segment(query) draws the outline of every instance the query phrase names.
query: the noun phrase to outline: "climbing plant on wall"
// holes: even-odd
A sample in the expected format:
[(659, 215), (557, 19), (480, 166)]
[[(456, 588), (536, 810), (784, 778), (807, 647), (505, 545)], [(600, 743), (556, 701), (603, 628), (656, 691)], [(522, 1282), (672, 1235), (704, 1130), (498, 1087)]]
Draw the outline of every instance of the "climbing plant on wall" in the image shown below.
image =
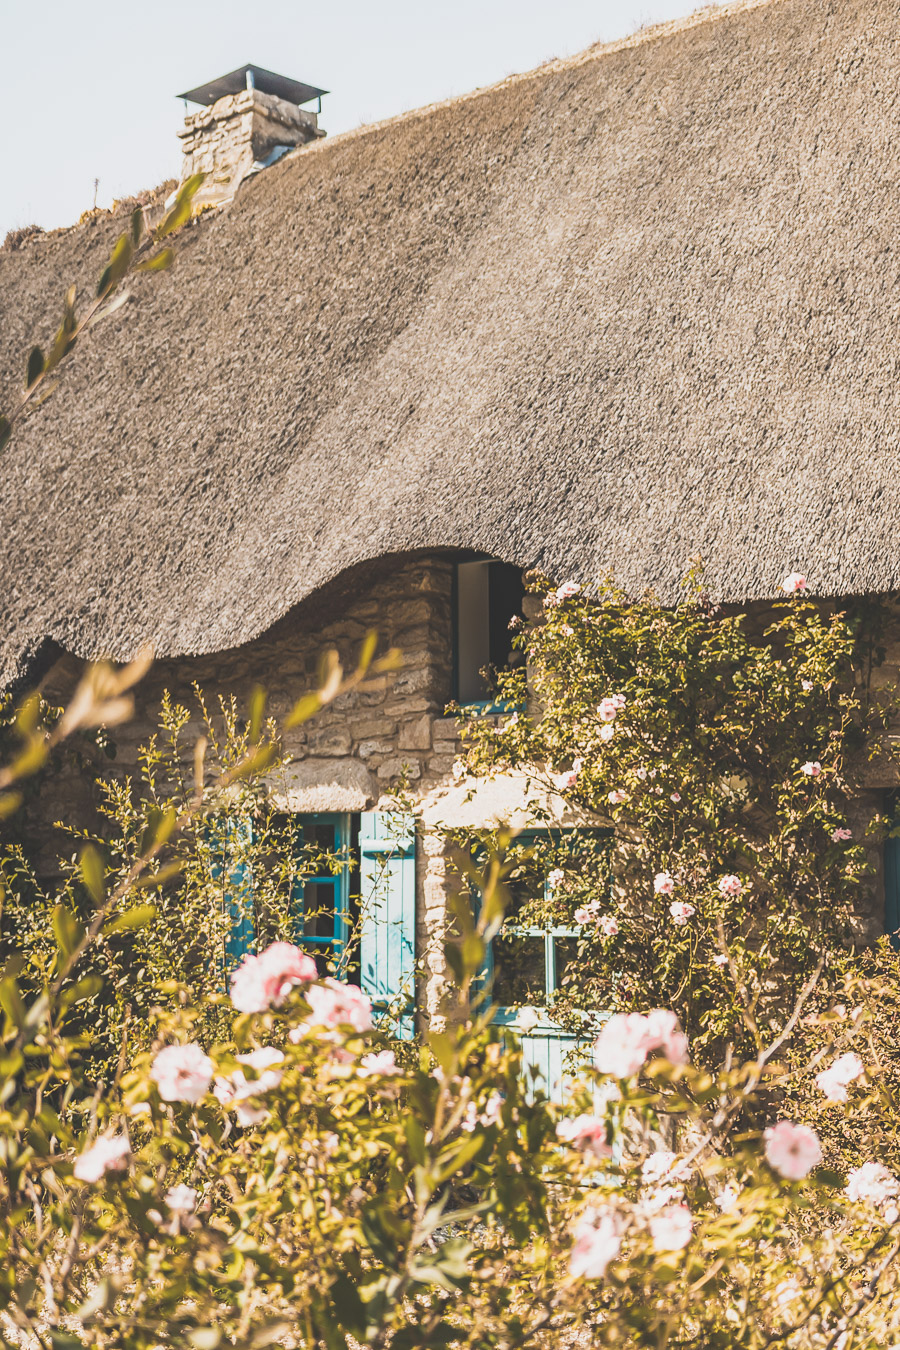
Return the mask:
[[(530, 775), (534, 784), (531, 824), (547, 831), (553, 885), (531, 905), (530, 921), (577, 924), (582, 937), (556, 1002), (561, 1018), (663, 1004), (677, 1009), (698, 1052), (717, 1055), (729, 1044), (751, 1049), (769, 1027), (781, 1025), (797, 991), (819, 965), (838, 975), (847, 955), (864, 942), (873, 882), (870, 848), (882, 824), (876, 820), (869, 835), (847, 814), (854, 776), (897, 705), (891, 691), (869, 697), (868, 664), (877, 657), (878, 614), (874, 605), (849, 611), (814, 602), (798, 573), (784, 579), (781, 599), (764, 614), (724, 612), (708, 602), (699, 570), (686, 577), (681, 603), (666, 607), (650, 595), (634, 602), (609, 582), (590, 589), (572, 581), (555, 588), (536, 578), (541, 614), (521, 627), (517, 640), (527, 655), (528, 671), (500, 674), (504, 699), (519, 711), (501, 718), (477, 717), (464, 724), (465, 753), (456, 774), (481, 776), (512, 768)], [(609, 829), (606, 870), (580, 866), (578, 840), (584, 825), (562, 835), (546, 805), (546, 793)]]

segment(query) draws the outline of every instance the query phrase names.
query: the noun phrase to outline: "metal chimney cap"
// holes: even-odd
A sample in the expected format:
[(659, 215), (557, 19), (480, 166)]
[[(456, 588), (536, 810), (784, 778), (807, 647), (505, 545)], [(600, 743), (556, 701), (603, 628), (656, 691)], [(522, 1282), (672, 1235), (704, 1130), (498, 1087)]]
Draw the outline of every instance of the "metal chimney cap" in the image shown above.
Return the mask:
[(295, 105), (300, 105), (322, 96), (329, 91), (285, 77), (251, 64), (247, 65), (194, 89), (178, 95), (182, 99), (208, 106), (223, 97), (240, 93), (248, 87), (248, 75), (252, 76), (252, 85), (261, 92), (275, 96)]

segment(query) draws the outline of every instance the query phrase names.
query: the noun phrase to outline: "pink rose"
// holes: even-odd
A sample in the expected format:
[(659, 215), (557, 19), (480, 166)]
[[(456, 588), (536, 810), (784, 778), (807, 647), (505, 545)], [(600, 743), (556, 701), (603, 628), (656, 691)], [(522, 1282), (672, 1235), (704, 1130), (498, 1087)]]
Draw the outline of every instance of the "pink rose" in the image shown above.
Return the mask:
[(193, 1214), (196, 1208), (197, 1190), (184, 1184), (180, 1184), (168, 1191), (165, 1197), (165, 1204), (170, 1211), (179, 1215), (188, 1215)]
[(674, 901), (669, 907), (669, 911), (673, 921), (677, 927), (684, 926), (688, 920), (695, 912), (695, 907), (688, 902)]
[(654, 881), (654, 890), (656, 894), (667, 895), (671, 895), (675, 889), (675, 883), (674, 879), (669, 872), (661, 872), (656, 874)]
[(647, 780), (648, 772), (645, 766), (640, 766), (635, 769), (635, 776), (640, 780)]
[(822, 766), (820, 762), (816, 761), (807, 761), (801, 767), (801, 771), (805, 776), (816, 777), (820, 775), (822, 771)]
[(792, 594), (805, 591), (807, 588), (807, 579), (804, 575), (797, 572), (792, 572), (785, 576), (781, 584), (780, 589), (786, 594)]
[(834, 842), (843, 842), (852, 839), (853, 835), (852, 831), (849, 828), (839, 827), (832, 832), (831, 837)]
[(108, 1134), (97, 1139), (93, 1145), (78, 1156), (73, 1169), (75, 1177), (84, 1182), (98, 1182), (107, 1172), (127, 1170), (131, 1155), (129, 1140), (125, 1135)]
[(615, 727), (610, 723), (605, 723), (600, 726), (598, 733), (599, 740), (604, 743), (608, 743), (615, 736)]
[(258, 955), (246, 955), (231, 977), (231, 997), (233, 1005), (238, 1011), (245, 1013), (261, 1012), (281, 1005), (294, 986), (314, 980), (317, 974), (314, 960), (297, 946), (284, 942), (275, 942)]
[(620, 789), (616, 789), (608, 792), (608, 801), (612, 804), (620, 804), (628, 800), (628, 793), (625, 791)]
[(601, 721), (608, 723), (614, 721), (618, 712), (618, 706), (613, 698), (605, 697), (597, 707), (597, 713)]
[(589, 1207), (578, 1221), (574, 1231), (574, 1242), (570, 1258), (570, 1273), (577, 1278), (599, 1279), (604, 1277), (608, 1266), (618, 1255), (621, 1248), (621, 1221), (613, 1209), (601, 1211)]
[(830, 1102), (846, 1102), (848, 1098), (847, 1086), (864, 1072), (863, 1061), (854, 1053), (850, 1052), (842, 1055), (827, 1069), (820, 1072), (815, 1079), (816, 1084)]
[(736, 897), (742, 893), (743, 889), (743, 885), (739, 877), (730, 873), (720, 878), (718, 884), (718, 888), (723, 896)]
[(618, 710), (620, 710), (626, 706), (626, 695), (619, 693), (612, 696), (612, 701)]
[(576, 924), (584, 926), (597, 920), (598, 914), (598, 906), (596, 901), (592, 901), (587, 905), (583, 906), (576, 910), (573, 917)]
[(311, 1009), (313, 1024), (331, 1028), (349, 1026), (359, 1033), (372, 1029), (371, 1004), (369, 997), (358, 987), (342, 983), (332, 977), (328, 977), (320, 984), (311, 985), (305, 993)]
[(689, 1243), (692, 1230), (692, 1218), (689, 1208), (683, 1204), (668, 1206), (650, 1218), (649, 1223), (654, 1250), (658, 1252), (682, 1250)]
[(240, 1125), (246, 1127), (260, 1123), (265, 1119), (267, 1113), (265, 1109), (248, 1105), (247, 1099), (258, 1097), (279, 1085), (283, 1076), (282, 1070), (272, 1067), (283, 1062), (284, 1054), (273, 1047), (264, 1047), (235, 1057), (239, 1062), (247, 1065), (255, 1071), (256, 1076), (248, 1080), (242, 1069), (236, 1069), (226, 1076), (216, 1077), (213, 1092), (224, 1108), (234, 1110)]
[(610, 937), (617, 935), (620, 932), (618, 923), (615, 917), (611, 915), (604, 915), (598, 919), (598, 926), (600, 930), (605, 936)]
[(661, 1050), (666, 1059), (675, 1064), (686, 1063), (688, 1058), (688, 1045), (687, 1038), (681, 1030), (675, 1013), (665, 1009), (654, 1009), (646, 1017), (648, 1038), (651, 1048)]
[(879, 1162), (869, 1161), (849, 1173), (845, 1193), (852, 1201), (879, 1206), (896, 1197), (900, 1188), (897, 1178)]
[(646, 1016), (637, 1013), (611, 1015), (605, 1022), (594, 1044), (594, 1060), (598, 1071), (619, 1079), (630, 1078), (640, 1071), (651, 1049), (651, 1044)]
[(574, 768), (557, 776), (555, 780), (555, 786), (558, 791), (564, 791), (573, 787), (577, 781), (578, 773)]
[(572, 1119), (565, 1119), (557, 1123), (556, 1134), (559, 1139), (599, 1158), (608, 1158), (612, 1156), (612, 1150), (607, 1142), (605, 1121), (600, 1117), (584, 1114)]
[(497, 1092), (493, 1092), (489, 1097), (483, 1110), (479, 1112), (476, 1102), (470, 1102), (467, 1107), (466, 1112), (461, 1122), (461, 1128), (472, 1132), (479, 1124), (486, 1128), (491, 1126), (499, 1121), (503, 1102), (503, 1097)]
[(657, 1149), (644, 1160), (641, 1167), (641, 1180), (644, 1185), (655, 1185), (663, 1180), (669, 1183), (685, 1180), (685, 1171), (678, 1161), (678, 1155), (669, 1150)]
[(801, 681), (801, 686), (804, 692), (811, 692), (815, 687), (813, 682), (805, 679)]
[(385, 1050), (378, 1052), (372, 1052), (362, 1057), (358, 1067), (359, 1077), (386, 1076), (397, 1075), (403, 1072), (402, 1068), (397, 1065), (394, 1052), (390, 1050)]
[(162, 1100), (169, 1102), (184, 1102), (194, 1104), (200, 1101), (209, 1089), (214, 1074), (214, 1064), (197, 1043), (167, 1046), (156, 1055), (151, 1065), (150, 1076), (155, 1083)]
[(681, 801), (681, 795), (677, 792), (673, 792), (670, 796), (671, 801), (676, 804)]
[(679, 1028), (676, 1015), (669, 1010), (657, 1009), (646, 1015), (638, 1013), (616, 1014), (607, 1019), (594, 1044), (594, 1060), (598, 1071), (617, 1078), (629, 1078), (639, 1072), (650, 1053), (659, 1049), (669, 1061), (675, 1064), (686, 1063), (688, 1055), (687, 1039)]
[(565, 883), (565, 872), (560, 868), (554, 868), (548, 873), (547, 880), (548, 886), (552, 889), (558, 889)]
[(765, 1156), (771, 1167), (783, 1177), (789, 1180), (797, 1180), (806, 1176), (822, 1159), (822, 1151), (819, 1139), (815, 1132), (807, 1126), (782, 1119), (764, 1131)]
[(725, 967), (728, 963), (728, 955), (719, 953), (713, 957), (713, 964), (719, 967)]

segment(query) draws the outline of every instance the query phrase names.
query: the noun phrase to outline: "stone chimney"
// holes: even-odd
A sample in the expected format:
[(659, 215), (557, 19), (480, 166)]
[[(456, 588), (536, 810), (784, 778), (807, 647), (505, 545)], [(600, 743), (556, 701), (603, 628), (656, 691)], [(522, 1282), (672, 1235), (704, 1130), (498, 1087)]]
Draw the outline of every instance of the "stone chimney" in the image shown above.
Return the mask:
[(195, 206), (218, 205), (232, 199), (243, 180), (277, 161), (289, 150), (326, 135), (319, 127), (317, 114), (300, 107), (301, 103), (319, 99), (326, 91), (248, 65), (179, 97), (206, 105), (201, 110), (186, 117), (184, 129), (178, 133), (183, 145), (181, 181), (200, 171), (208, 176), (195, 200)]

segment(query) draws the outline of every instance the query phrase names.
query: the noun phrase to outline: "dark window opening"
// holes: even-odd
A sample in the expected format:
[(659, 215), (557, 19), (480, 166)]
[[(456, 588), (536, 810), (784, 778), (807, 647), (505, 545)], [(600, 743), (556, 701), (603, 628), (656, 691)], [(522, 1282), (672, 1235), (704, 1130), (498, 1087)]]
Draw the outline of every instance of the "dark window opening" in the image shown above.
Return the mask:
[(494, 560), (459, 562), (455, 568), (454, 619), (455, 697), (463, 705), (492, 703), (497, 695), (495, 673), (523, 663), (523, 653), (513, 647), (514, 632), (510, 628), (510, 620), (521, 613), (524, 591), (521, 568)]

